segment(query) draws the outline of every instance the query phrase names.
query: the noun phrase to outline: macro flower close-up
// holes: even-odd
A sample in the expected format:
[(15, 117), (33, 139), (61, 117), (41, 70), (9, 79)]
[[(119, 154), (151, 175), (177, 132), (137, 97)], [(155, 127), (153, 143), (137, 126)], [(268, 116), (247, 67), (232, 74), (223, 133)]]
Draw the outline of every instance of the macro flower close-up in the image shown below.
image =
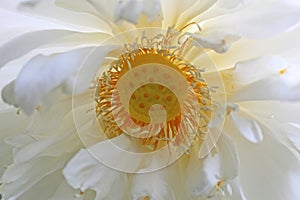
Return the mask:
[(0, 91), (0, 200), (211, 200), (300, 200), (300, 86), (300, 3), (295, 0), (113, 0), (0, 0)]

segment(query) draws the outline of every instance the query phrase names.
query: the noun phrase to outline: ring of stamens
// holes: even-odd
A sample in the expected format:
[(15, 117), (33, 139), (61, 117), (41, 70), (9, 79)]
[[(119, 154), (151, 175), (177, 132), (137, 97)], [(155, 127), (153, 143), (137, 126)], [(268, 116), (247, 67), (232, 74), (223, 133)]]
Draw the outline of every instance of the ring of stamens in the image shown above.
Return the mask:
[[(149, 125), (150, 121), (148, 112), (152, 105), (159, 104), (164, 108), (167, 114), (167, 118), (166, 123), (157, 135), (139, 139), (142, 145), (149, 147), (152, 151), (168, 143), (173, 140), (176, 144), (181, 145), (184, 141), (185, 136), (189, 134), (190, 129), (188, 124), (197, 124), (198, 127), (191, 128), (196, 131), (198, 136), (204, 133), (210, 118), (210, 109), (211, 101), (208, 87), (198, 70), (192, 65), (180, 57), (181, 56), (173, 53), (177, 50), (169, 48), (160, 48), (154, 45), (147, 45), (147, 47), (140, 47), (136, 49), (127, 49), (127, 52), (120, 56), (118, 60), (113, 62), (97, 81), (95, 97), (96, 103), (95, 107), (99, 123), (108, 138), (113, 138), (124, 133), (118, 125), (113, 112), (118, 113), (119, 120), (123, 120), (122, 124), (127, 123), (129, 120), (124, 116), (129, 116), (133, 122), (141, 127)], [(188, 114), (195, 112), (191, 106), (194, 102), (187, 101), (186, 105), (182, 109), (176, 95), (172, 92), (172, 88), (168, 88), (163, 85), (155, 83), (148, 83), (135, 90), (131, 96), (129, 102), (129, 112), (122, 106), (118, 96), (114, 98), (113, 93), (115, 92), (117, 84), (124, 74), (129, 73), (133, 68), (137, 68), (142, 65), (148, 63), (158, 63), (177, 71), (187, 82), (193, 89), (193, 93), (197, 99), (197, 105), (200, 109), (201, 123), (196, 122), (192, 115)], [(151, 73), (154, 75), (160, 73), (158, 69), (151, 72), (143, 72), (135, 74), (135, 76), (142, 76), (146, 73)], [(168, 79), (168, 74), (164, 74), (165, 78)], [(185, 123), (181, 124), (182, 117)], [(130, 128), (132, 124), (127, 124)], [(175, 81), (173, 86), (176, 87)], [(161, 41), (162, 45), (165, 42)]]

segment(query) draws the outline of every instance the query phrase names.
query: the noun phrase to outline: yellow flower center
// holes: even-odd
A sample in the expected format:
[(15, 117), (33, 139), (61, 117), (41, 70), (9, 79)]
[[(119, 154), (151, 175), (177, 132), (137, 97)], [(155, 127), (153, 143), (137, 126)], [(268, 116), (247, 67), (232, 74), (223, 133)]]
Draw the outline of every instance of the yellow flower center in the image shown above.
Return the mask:
[[(142, 86), (135, 90), (130, 99), (129, 105), (129, 111), (131, 115), (136, 121), (140, 121), (144, 123), (150, 123), (150, 118), (148, 112), (151, 107), (156, 104), (162, 105), (166, 111), (167, 115), (167, 120), (169, 121), (174, 118), (180, 114), (180, 106), (178, 101), (174, 93), (168, 88), (160, 84), (154, 83), (149, 83)], [(146, 63), (159, 63), (172, 68), (180, 72), (181, 72), (179, 68), (172, 62), (162, 55), (154, 53), (152, 48), (152, 52), (146, 49), (142, 49), (139, 53), (134, 55), (134, 61), (130, 56), (128, 59), (132, 68), (140, 66)], [(150, 73), (154, 76), (159, 75), (160, 71), (158, 67), (153, 70), (147, 72), (146, 67), (142, 71), (134, 73), (134, 77), (143, 76), (144, 73)], [(129, 68), (127, 62), (125, 62), (120, 75), (121, 76), (129, 71)], [(170, 78), (170, 74), (163, 74), (163, 77), (166, 79)], [(151, 76), (148, 81), (151, 82), (155, 81)]]
[[(210, 118), (210, 112), (211, 100), (208, 87), (201, 75), (200, 71), (187, 61), (182, 58), (176, 52), (180, 51), (181, 46), (175, 50), (167, 45), (169, 39), (167, 34), (166, 36), (161, 36), (161, 39), (151, 45), (139, 45), (134, 49), (131, 45), (125, 46), (127, 51), (120, 56), (116, 61), (112, 62), (108, 68), (98, 80), (95, 97), (96, 101), (96, 112), (99, 123), (104, 131), (105, 135), (109, 138), (113, 138), (124, 133), (133, 136), (130, 132), (135, 133), (144, 133), (143, 137), (137, 138), (144, 145), (154, 150), (172, 141), (174, 144), (181, 145), (187, 142), (187, 138), (189, 134), (201, 135), (207, 125)], [(165, 112), (165, 121), (161, 122), (164, 117)], [(184, 83), (179, 81), (184, 79)]]

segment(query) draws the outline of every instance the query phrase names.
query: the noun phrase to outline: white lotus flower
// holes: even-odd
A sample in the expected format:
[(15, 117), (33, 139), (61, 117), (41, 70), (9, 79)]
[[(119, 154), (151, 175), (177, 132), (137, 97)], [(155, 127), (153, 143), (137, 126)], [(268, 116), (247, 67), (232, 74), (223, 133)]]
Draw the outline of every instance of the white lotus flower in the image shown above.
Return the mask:
[[(16, 106), (0, 110), (1, 126), (1, 194), (4, 199), (55, 199), (259, 199), (300, 199), (298, 188), (300, 175), (299, 86), (299, 48), (289, 53), (278, 44), (283, 41), (293, 47), (298, 42), (284, 39), (295, 33), (287, 33), (275, 40), (261, 41), (254, 40), (273, 36), (295, 27), (299, 21), (300, 7), (298, 2), (273, 0), (259, 1), (219, 0), (213, 1), (191, 0), (186, 1), (156, 0), (131, 0), (106, 2), (101, 0), (62, 0), (48, 1), (29, 0), (16, 3), (6, 1), (3, 7), (10, 10), (16, 6), (25, 13), (29, 11), (34, 17), (0, 9), (0, 15), (8, 21), (1, 29), (1, 40), (11, 39), (0, 46), (0, 67), (10, 75), (14, 72), (13, 80), (0, 70), (1, 79), (8, 83), (2, 90), (2, 97), (5, 103)], [(282, 50), (274, 56), (266, 55), (253, 59), (257, 54), (253, 48), (271, 41), (272, 45), (266, 49), (267, 54), (275, 48)], [(12, 66), (25, 63), (19, 71)], [(5, 36), (8, 30), (14, 32)]]

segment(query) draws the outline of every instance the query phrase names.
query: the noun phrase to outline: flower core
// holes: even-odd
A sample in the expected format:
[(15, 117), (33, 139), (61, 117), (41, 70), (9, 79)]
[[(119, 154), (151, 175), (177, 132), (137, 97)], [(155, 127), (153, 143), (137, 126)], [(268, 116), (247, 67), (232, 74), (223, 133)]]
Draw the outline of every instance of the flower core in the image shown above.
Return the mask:
[(133, 43), (125, 44), (123, 54), (110, 64), (105, 72), (98, 78), (95, 97), (96, 101), (96, 112), (99, 123), (108, 138), (113, 138), (124, 133), (134, 137), (141, 142), (142, 145), (154, 150), (171, 142), (176, 145), (181, 145), (188, 146), (194, 138), (200, 137), (205, 133), (210, 117), (210, 111), (211, 101), (209, 89), (204, 79), (201, 75), (201, 71), (183, 58), (181, 54), (185, 46), (185, 42), (180, 43), (179, 40), (176, 47), (171, 44), (174, 36), (169, 30), (166, 35), (162, 34), (149, 38), (143, 35), (139, 42), (138, 39)]

